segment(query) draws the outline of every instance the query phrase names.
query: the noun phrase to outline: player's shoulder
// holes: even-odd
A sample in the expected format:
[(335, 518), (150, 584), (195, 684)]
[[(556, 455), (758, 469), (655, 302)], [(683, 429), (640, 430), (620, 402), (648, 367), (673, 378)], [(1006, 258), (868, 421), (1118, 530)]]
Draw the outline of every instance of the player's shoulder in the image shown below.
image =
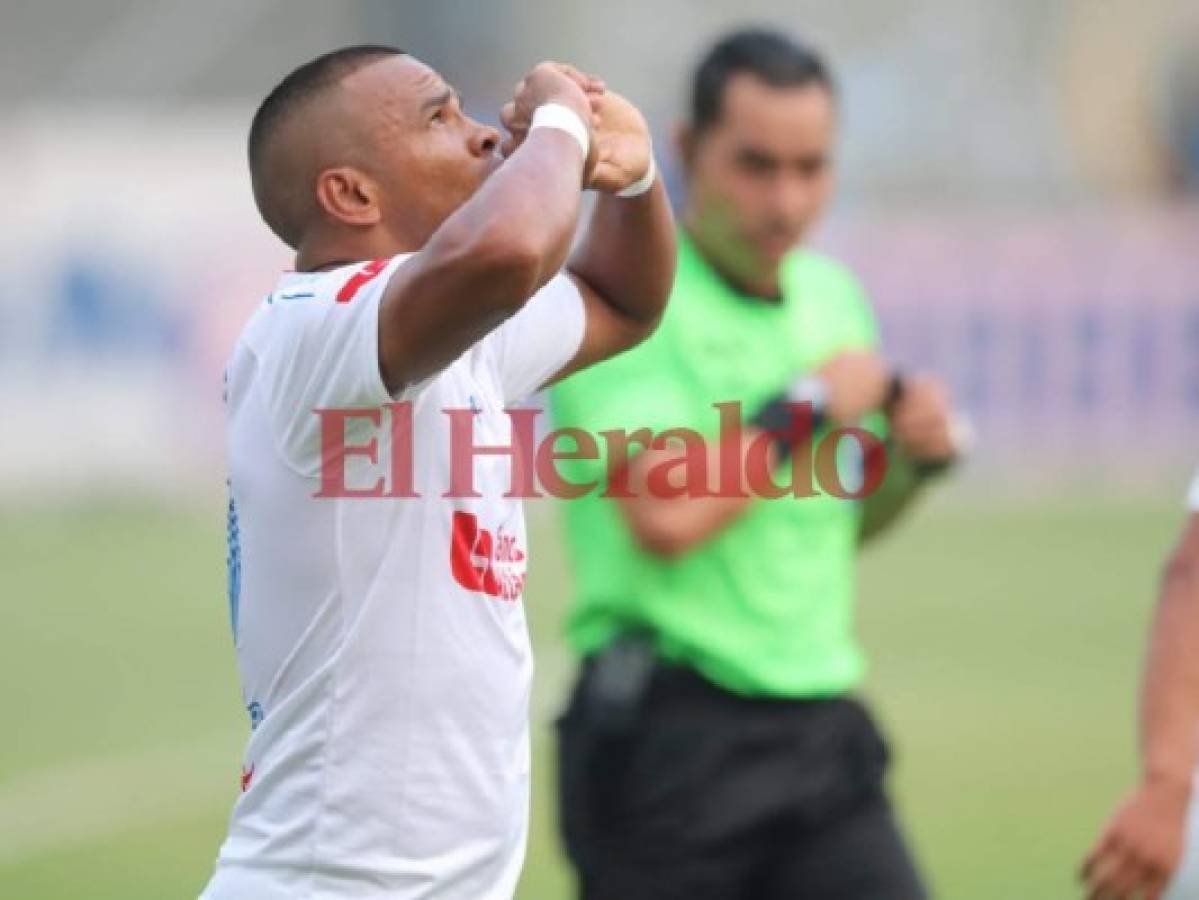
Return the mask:
[(380, 293), (394, 271), (413, 254), (400, 255), (356, 262), (318, 271), (288, 271), (281, 275), (272, 291), (264, 300), (265, 305), (278, 308), (280, 315), (295, 314), (302, 315), (305, 310), (334, 306), (348, 306), (361, 298)]
[(320, 330), (336, 309), (349, 310), (379, 299), (392, 274), (412, 254), (402, 254), (397, 256), (357, 262), (319, 271), (288, 271), (281, 273), (272, 290), (265, 295), (242, 331), (242, 337), (252, 345), (283, 332), (305, 329)]

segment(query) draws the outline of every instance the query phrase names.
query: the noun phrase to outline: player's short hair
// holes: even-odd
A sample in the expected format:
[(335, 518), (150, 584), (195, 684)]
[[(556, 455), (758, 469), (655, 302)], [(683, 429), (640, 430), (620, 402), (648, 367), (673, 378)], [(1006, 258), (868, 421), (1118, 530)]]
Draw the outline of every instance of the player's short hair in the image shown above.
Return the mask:
[(748, 28), (729, 33), (716, 42), (701, 60), (694, 73), (691, 87), (690, 124), (697, 133), (719, 120), (728, 83), (736, 74), (747, 73), (774, 87), (802, 87), (812, 84), (821, 86), (835, 95), (835, 85), (830, 69), (817, 51), (798, 40), (778, 31), (762, 28)]
[(250, 125), (247, 150), (254, 195), (261, 215), (273, 232), (293, 248), (299, 242), (302, 224), (293, 220), (278, 189), (272, 187), (270, 179), (264, 177), (268, 154), (273, 138), (292, 117), (309, 103), (359, 69), (379, 59), (397, 55), (404, 55), (405, 51), (393, 46), (364, 44), (344, 47), (321, 55), (293, 70), (272, 89), (256, 110)]

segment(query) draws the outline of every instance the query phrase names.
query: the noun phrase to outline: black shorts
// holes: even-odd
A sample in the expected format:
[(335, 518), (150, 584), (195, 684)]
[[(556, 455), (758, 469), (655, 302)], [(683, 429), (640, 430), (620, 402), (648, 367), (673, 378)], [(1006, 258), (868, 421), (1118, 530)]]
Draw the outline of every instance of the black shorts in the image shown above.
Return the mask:
[(716, 687), (688, 669), (657, 665), (633, 723), (622, 731), (596, 727), (588, 708), (589, 668), (585, 666), (569, 707), (559, 722), (560, 820), (567, 852), (579, 875), (580, 895), (585, 900), (919, 900), (926, 895), (892, 815), (883, 784), (888, 758), (887, 748), (865, 709), (853, 699), (791, 700), (744, 698)]

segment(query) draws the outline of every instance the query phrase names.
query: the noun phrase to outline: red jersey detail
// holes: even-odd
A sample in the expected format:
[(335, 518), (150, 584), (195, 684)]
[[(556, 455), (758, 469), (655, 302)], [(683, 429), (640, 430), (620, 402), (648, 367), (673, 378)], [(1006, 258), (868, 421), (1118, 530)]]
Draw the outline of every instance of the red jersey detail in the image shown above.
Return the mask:
[(390, 260), (386, 259), (378, 259), (367, 263), (347, 280), (339, 291), (335, 298), (337, 303), (349, 303), (361, 288), (380, 274)]
[(250, 786), (254, 775), (255, 765), (251, 764), (248, 768), (244, 766), (242, 768), (240, 782), (242, 793), (246, 792)]
[(478, 518), (474, 514), (462, 511), (454, 511), (450, 544), (451, 570), (455, 581), (465, 589), (510, 601), (519, 600), (525, 579), (525, 553), (517, 546), (515, 537), (498, 528), (496, 534), (479, 527)]

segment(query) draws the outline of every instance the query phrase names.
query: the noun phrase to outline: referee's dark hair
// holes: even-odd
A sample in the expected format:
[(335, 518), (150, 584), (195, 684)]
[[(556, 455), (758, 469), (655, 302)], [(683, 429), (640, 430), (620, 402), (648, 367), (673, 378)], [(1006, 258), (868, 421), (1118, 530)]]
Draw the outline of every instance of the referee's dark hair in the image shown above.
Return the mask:
[(774, 87), (801, 87), (811, 84), (820, 85), (835, 95), (835, 85), (830, 70), (819, 53), (809, 46), (781, 32), (763, 28), (747, 28), (730, 33), (720, 39), (703, 57), (695, 71), (691, 85), (690, 127), (696, 135), (719, 120), (728, 83), (736, 74), (747, 73)]

